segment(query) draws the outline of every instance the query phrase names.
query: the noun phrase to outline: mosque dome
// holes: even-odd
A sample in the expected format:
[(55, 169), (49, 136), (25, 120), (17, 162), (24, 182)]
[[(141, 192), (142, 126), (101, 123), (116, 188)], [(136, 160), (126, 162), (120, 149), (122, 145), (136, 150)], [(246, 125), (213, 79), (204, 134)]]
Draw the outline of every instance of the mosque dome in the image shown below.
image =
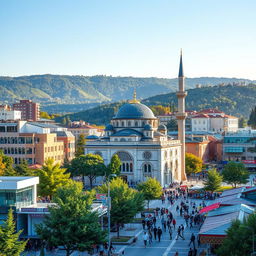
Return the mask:
[(151, 109), (145, 105), (140, 103), (126, 103), (120, 108), (114, 119), (156, 119)]

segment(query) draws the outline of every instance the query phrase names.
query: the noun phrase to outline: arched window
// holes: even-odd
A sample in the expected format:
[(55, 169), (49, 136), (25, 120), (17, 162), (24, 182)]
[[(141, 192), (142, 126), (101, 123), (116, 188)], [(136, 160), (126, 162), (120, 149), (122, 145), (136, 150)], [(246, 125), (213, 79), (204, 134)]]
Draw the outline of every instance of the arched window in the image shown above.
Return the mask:
[(152, 167), (150, 163), (145, 163), (143, 166), (143, 175), (145, 178), (148, 177), (152, 177)]
[(132, 126), (131, 125), (131, 121), (128, 121), (128, 127)]
[(138, 127), (138, 123), (139, 122), (135, 121), (135, 127)]
[(121, 124), (123, 124), (120, 126), (124, 127), (125, 125), (124, 126), (124, 122), (123, 120)]
[(133, 172), (133, 159), (130, 154), (124, 151), (121, 151), (116, 153), (121, 161), (122, 163), (121, 173), (122, 172)]

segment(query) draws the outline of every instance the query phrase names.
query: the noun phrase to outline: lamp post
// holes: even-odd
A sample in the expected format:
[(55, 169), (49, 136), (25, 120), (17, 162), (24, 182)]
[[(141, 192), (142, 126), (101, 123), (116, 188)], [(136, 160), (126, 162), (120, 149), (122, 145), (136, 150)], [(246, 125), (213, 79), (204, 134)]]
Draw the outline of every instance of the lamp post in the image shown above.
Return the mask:
[(110, 211), (111, 205), (110, 189), (110, 187), (109, 178), (112, 177), (116, 177), (116, 175), (115, 174), (111, 174), (107, 176), (105, 177), (107, 177), (108, 191), (108, 209), (107, 213), (108, 217), (108, 256), (110, 256), (110, 246), (111, 240), (110, 235), (111, 221), (110, 223), (111, 217)]

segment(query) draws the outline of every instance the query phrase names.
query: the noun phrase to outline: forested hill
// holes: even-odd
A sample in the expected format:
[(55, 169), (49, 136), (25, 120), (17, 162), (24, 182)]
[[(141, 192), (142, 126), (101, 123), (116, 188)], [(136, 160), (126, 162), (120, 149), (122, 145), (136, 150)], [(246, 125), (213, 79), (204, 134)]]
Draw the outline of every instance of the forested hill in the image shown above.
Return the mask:
[[(206, 108), (218, 108), (228, 114), (234, 115), (238, 117), (244, 116), (247, 119), (249, 115), (252, 107), (256, 105), (256, 85), (250, 85), (246, 86), (220, 86), (208, 87), (193, 89), (188, 90), (188, 95), (186, 99), (186, 110), (198, 110)], [(123, 102), (108, 104), (99, 106), (88, 110), (68, 115), (71, 120), (85, 120), (91, 123), (99, 124), (107, 124), (114, 115), (120, 106)], [(144, 100), (141, 102), (149, 106), (152, 105), (168, 105), (173, 104), (177, 107), (177, 98), (175, 93), (169, 93), (156, 96)], [(61, 121), (62, 117), (56, 120)]]
[[(125, 77), (97, 76), (77, 76), (55, 75), (32, 75), (34, 76), (10, 77), (0, 77), (0, 103), (12, 103), (20, 99), (30, 99), (41, 103), (43, 108), (50, 105), (58, 105), (56, 109), (61, 110), (61, 104), (63, 104), (63, 108), (68, 110), (66, 104), (77, 104), (111, 102), (130, 99), (135, 87), (137, 91), (138, 98), (144, 99), (159, 94), (177, 91), (177, 79), (147, 78)], [(253, 82), (247, 79), (225, 78), (204, 77), (202, 78), (186, 78), (186, 88), (195, 88), (195, 84), (201, 84), (205, 86), (212, 86), (221, 83), (246, 82)], [(80, 110), (73, 107), (72, 111), (78, 111)]]

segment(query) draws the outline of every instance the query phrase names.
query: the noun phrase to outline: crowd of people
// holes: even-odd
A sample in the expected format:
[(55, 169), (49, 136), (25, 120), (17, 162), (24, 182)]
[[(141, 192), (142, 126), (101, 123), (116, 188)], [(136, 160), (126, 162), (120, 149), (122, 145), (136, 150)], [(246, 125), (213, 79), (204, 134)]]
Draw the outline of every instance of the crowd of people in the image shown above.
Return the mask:
[[(162, 238), (163, 233), (169, 232), (169, 239), (173, 241), (174, 237), (177, 241), (178, 239), (185, 240), (184, 233), (185, 227), (191, 229), (195, 227), (201, 228), (200, 227), (203, 223), (204, 219), (203, 215), (199, 214), (200, 209), (206, 206), (204, 201), (196, 203), (188, 198), (188, 191), (178, 188), (165, 190), (161, 198), (163, 207), (155, 209), (154, 213), (150, 213), (146, 215), (142, 214), (143, 219), (142, 222), (142, 227), (144, 231), (143, 236), (144, 247), (146, 247), (154, 242), (160, 242)], [(194, 233), (191, 234), (189, 245), (185, 245), (189, 247), (188, 256), (194, 256), (198, 255), (196, 244), (200, 247), (200, 241), (198, 236), (196, 237)], [(177, 225), (177, 221), (175, 216), (181, 216), (184, 220), (184, 224)], [(175, 256), (180, 255), (176, 251)], [(166, 208), (166, 204), (168, 205)]]

